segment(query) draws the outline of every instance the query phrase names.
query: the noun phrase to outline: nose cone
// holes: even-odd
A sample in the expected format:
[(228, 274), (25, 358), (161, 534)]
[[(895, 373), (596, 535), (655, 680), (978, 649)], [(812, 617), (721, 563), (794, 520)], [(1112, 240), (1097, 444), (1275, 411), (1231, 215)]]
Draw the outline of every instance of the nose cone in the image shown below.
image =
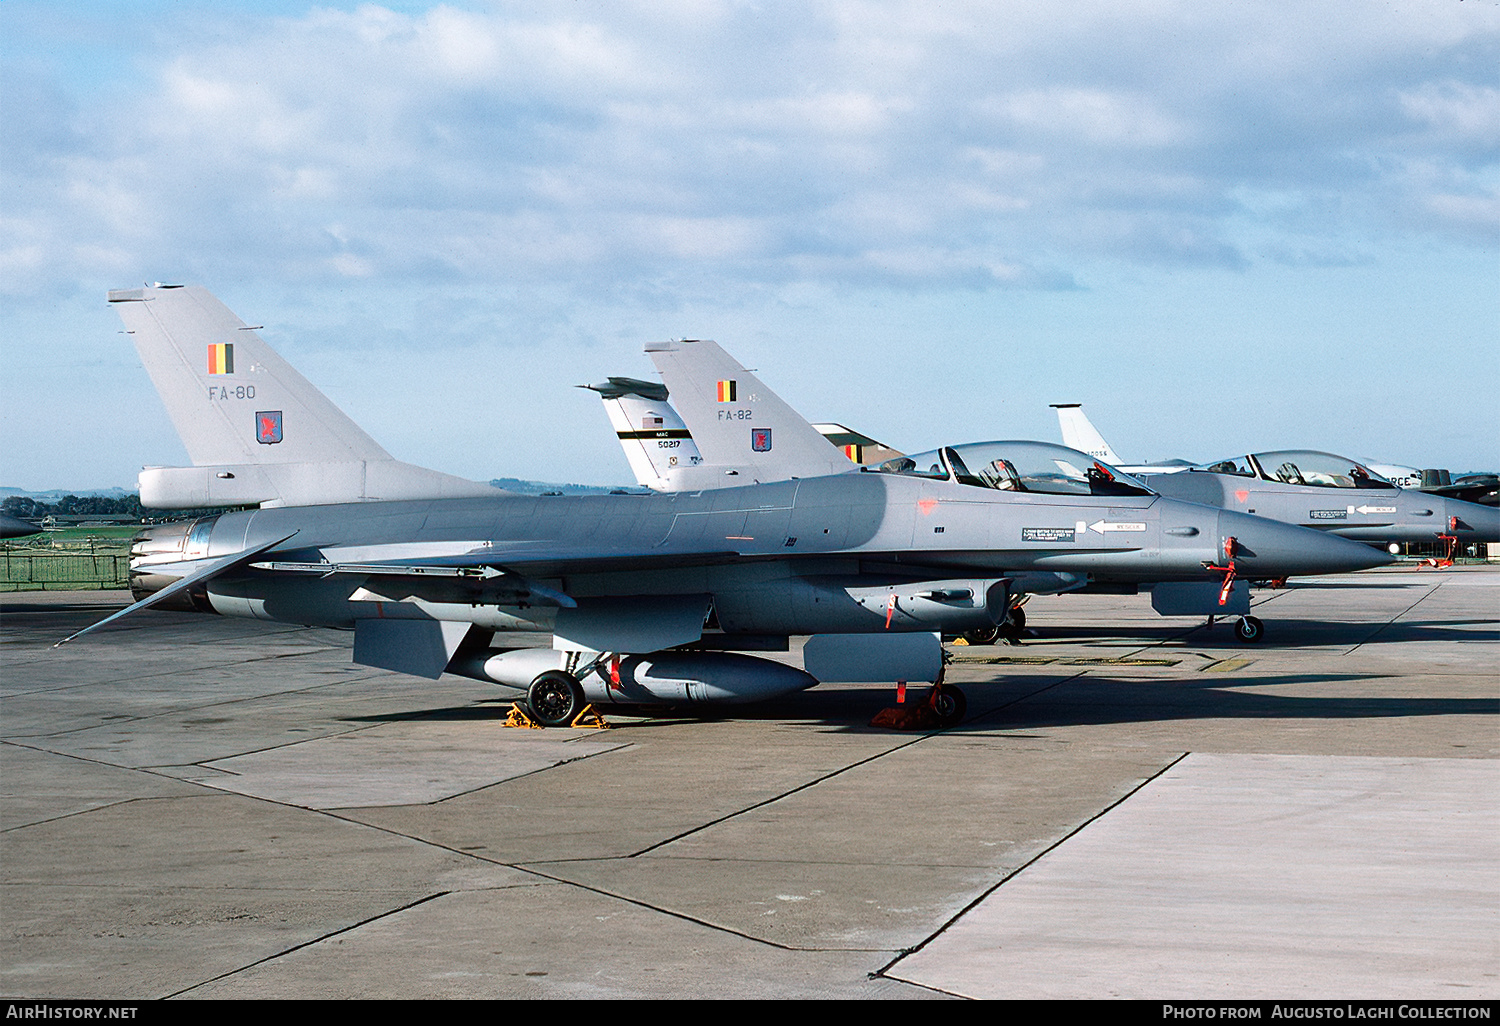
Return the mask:
[(1390, 564), (1395, 557), (1363, 543), (1261, 517), (1223, 510), (1219, 517), (1219, 538), (1235, 537), (1237, 544), (1234, 560), (1240, 576), (1273, 578), (1350, 572)]
[(1454, 499), (1444, 499), (1442, 504), (1445, 517), (1443, 526), (1446, 532), (1449, 525), (1453, 525), (1453, 533), (1463, 542), (1500, 542), (1500, 507), (1491, 507)]

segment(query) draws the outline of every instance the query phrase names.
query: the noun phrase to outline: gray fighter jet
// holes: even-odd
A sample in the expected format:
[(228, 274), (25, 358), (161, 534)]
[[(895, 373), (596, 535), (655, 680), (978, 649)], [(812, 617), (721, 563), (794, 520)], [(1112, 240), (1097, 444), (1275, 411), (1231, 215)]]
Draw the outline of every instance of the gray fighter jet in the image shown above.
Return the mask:
[[(728, 474), (753, 473), (759, 482), (816, 476), (841, 463), (833, 457), (832, 439), (808, 422), (712, 340), (651, 343), (646, 348), (663, 379), (661, 384), (611, 377), (608, 385), (587, 386), (601, 392), (613, 422), (634, 425), (638, 420), (672, 424), (674, 444), (691, 447), (694, 475), (708, 487), (722, 486)], [(1026, 494), (1150, 494), (1150, 489), (1102, 460), (1100, 452), (1113, 452), (1095, 432), (1094, 450), (1087, 453), (1061, 446), (1017, 440), (970, 443), (906, 456), (882, 447), (890, 456), (875, 469)], [(1022, 604), (1033, 596), (1124, 585), (1150, 589), (1153, 608), (1163, 615), (1236, 616), (1236, 633), (1243, 642), (1261, 641), (1265, 625), (1250, 613), (1249, 582), (1233, 579), (1221, 586), (1159, 580), (1146, 565), (1133, 575), (1119, 572), (1107, 583), (1076, 572), (1015, 571), (1011, 574), (1009, 606), (1003, 624), (962, 632), (970, 643), (989, 643), (1004, 635), (1014, 637), (1026, 623)], [(642, 484), (670, 488), (673, 482), (656, 467), (641, 477)], [(621, 441), (638, 472), (633, 432), (620, 431)], [(754, 467), (745, 464), (757, 437), (764, 439), (764, 451), (754, 452)], [(1106, 525), (1078, 523), (1077, 532), (1109, 530)], [(1071, 405), (1064, 409), (1082, 418), (1081, 411)], [(750, 439), (745, 438), (745, 424), (754, 427)]]
[[(1366, 465), (1346, 457), (1313, 450), (1284, 450), (1243, 455), (1185, 467), (1135, 467), (1136, 476), (1161, 494), (1312, 528), (1399, 552), (1401, 543), (1449, 541), (1450, 545), (1500, 541), (1500, 510), (1431, 493), (1399, 488)], [(1065, 436), (1083, 426), (1107, 449), (1107, 445), (1077, 407), (1061, 407), (1058, 414)]]
[[(958, 451), (943, 450), (950, 474), (855, 472), (697, 492), (646, 495), (438, 497), (260, 508), (143, 530), (133, 547), (132, 584), (139, 601), (72, 637), (154, 605), (353, 630), (355, 662), (433, 678), (449, 671), (517, 689), (543, 723), (568, 724), (585, 703), (671, 704), (751, 701), (805, 688), (821, 680), (936, 680), (942, 663), (938, 635), (994, 623), (1003, 615), (1014, 574), (1050, 570), (1134, 581), (1146, 566), (1156, 580), (1218, 585), (1234, 578), (1348, 572), (1388, 561), (1366, 546), (1255, 517), (1162, 498), (1132, 485), (1086, 478), (1073, 492), (1018, 494), (958, 470)], [(205, 352), (204, 372), (230, 381), (187, 380), (186, 388), (222, 388), (194, 431), (275, 433), (280, 441), (325, 430), (318, 420), (264, 407), (271, 364), (216, 366), (211, 348), (232, 343), (195, 327), (201, 302), (184, 289), (148, 288), (110, 294), (129, 327), (149, 316), (182, 352)], [(809, 635), (802, 670), (741, 653), (783, 646), (790, 635)], [(551, 632), (553, 648), (517, 650), (504, 636), (514, 630)], [(280, 379), (292, 409), (313, 409), (313, 399)], [(738, 423), (752, 452), (764, 443), (751, 417)], [(944, 688), (948, 722), (961, 716), (962, 696)]]

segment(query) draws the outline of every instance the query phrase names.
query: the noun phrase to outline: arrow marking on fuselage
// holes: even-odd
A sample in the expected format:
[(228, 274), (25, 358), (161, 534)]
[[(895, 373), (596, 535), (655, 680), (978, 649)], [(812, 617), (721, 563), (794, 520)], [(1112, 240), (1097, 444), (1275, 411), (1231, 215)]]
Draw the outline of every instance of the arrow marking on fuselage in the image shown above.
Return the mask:
[(1088, 525), (1088, 529), (1101, 534), (1108, 532), (1144, 532), (1147, 528), (1146, 523), (1134, 522), (1107, 522), (1102, 520)]

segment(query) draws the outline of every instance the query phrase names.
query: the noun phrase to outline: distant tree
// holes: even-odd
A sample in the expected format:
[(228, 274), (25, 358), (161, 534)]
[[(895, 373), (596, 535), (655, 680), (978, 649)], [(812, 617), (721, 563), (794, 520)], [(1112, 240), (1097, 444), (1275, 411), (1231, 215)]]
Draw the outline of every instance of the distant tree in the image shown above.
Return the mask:
[(153, 510), (142, 507), (138, 493), (116, 498), (97, 496), (79, 496), (68, 494), (54, 503), (43, 502), (27, 496), (11, 495), (0, 501), (0, 511), (14, 517), (38, 519), (53, 515), (74, 516), (107, 515), (127, 515), (142, 519), (167, 520), (187, 519), (227, 512), (242, 507), (223, 507), (196, 509)]

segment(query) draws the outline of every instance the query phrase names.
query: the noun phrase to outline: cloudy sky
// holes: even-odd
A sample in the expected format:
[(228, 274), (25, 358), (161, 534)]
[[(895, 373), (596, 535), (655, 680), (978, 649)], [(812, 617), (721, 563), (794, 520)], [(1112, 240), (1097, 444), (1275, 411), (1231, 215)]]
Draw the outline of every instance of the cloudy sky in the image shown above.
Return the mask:
[(619, 483), (630, 474), (593, 395), (571, 386), (612, 374), (651, 375), (642, 344), (662, 338), (715, 338), (812, 419), (838, 419), (906, 450), (994, 437), (1058, 438), (1048, 402), (1079, 401), (1124, 458), (1212, 458), (1248, 450), (1307, 446), (1390, 462), (1468, 470), (1500, 465), (1500, 1), (1282, 3), (1121, 0), (1039, 3), (676, 0), (534, 3), (52, 2), (0, 2), (0, 412), (5, 433), (0, 485), (33, 489), (131, 486), (138, 467), (187, 460), (104, 294), (149, 280), (206, 284), (398, 457), (460, 475)]

